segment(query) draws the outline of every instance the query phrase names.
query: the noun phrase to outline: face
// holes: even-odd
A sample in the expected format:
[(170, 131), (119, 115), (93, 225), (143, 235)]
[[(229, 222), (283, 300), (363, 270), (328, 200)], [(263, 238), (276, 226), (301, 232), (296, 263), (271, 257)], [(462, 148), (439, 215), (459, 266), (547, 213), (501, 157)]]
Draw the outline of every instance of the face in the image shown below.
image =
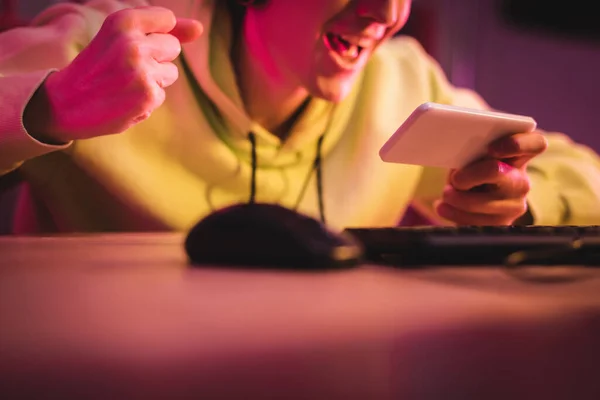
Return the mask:
[(304, 87), (311, 95), (336, 102), (340, 101), (349, 93), (356, 78), (376, 48), (403, 27), (409, 16), (411, 0), (268, 0), (264, 6), (249, 7), (246, 16), (246, 40), (251, 46), (261, 48), (259, 59), (272, 76), (283, 85)]

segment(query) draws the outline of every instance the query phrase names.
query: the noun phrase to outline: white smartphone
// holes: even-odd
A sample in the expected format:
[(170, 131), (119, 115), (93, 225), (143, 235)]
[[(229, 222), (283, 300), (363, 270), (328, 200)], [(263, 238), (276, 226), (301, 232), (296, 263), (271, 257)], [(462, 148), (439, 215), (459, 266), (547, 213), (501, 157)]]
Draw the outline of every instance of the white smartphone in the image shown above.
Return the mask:
[(526, 116), (446, 105), (428, 102), (416, 108), (407, 119), (380, 149), (379, 155), (384, 162), (450, 168), (461, 168), (485, 156), (491, 143), (499, 138), (509, 134), (530, 132), (536, 129), (537, 123), (533, 118)]

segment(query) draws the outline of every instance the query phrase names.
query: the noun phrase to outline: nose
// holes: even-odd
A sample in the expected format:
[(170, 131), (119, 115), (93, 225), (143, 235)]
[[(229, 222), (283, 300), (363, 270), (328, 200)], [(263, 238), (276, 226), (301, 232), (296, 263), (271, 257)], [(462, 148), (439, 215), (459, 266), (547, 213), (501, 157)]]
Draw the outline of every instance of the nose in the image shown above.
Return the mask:
[(389, 27), (394, 26), (398, 20), (399, 9), (401, 0), (359, 0), (357, 7), (357, 13), (360, 17), (369, 19), (373, 21)]

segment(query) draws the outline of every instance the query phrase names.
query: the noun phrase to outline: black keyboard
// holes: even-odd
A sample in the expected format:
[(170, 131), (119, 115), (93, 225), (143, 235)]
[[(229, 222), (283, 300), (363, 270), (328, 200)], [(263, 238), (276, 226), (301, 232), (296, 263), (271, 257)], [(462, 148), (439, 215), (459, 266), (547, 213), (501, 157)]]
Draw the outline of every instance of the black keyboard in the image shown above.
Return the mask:
[(420, 227), (368, 228), (349, 228), (345, 230), (364, 244), (366, 261), (379, 263), (405, 265), (516, 265), (525, 264), (548, 265), (600, 265), (600, 226), (481, 226), (435, 227), (426, 226)]

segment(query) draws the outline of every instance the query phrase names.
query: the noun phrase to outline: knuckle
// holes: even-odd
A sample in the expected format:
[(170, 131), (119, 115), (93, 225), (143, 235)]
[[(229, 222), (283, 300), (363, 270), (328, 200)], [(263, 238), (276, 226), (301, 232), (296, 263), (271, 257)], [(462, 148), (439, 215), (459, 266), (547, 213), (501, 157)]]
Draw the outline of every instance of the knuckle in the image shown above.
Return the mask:
[(157, 17), (163, 18), (167, 21), (175, 25), (177, 21), (176, 13), (166, 6), (150, 5), (143, 7), (137, 7), (142, 8), (152, 12), (153, 15)]
[(547, 150), (549, 145), (546, 136), (539, 134), (538, 138), (539, 142), (539, 153), (541, 153)]
[(441, 198), (442, 202), (442, 204), (449, 204), (453, 203), (453, 199), (452, 199), (451, 195), (449, 195), (445, 193), (446, 194), (443, 194)]
[(148, 109), (154, 109), (158, 107), (163, 102), (165, 97), (163, 89), (154, 84), (147, 89), (146, 96), (146, 100)]
[(523, 215), (528, 211), (528, 207), (526, 199), (522, 199), (512, 204), (514, 205), (512, 207), (510, 211), (511, 214), (519, 217)]
[(531, 189), (531, 182), (528, 176), (525, 174), (523, 178), (523, 181), (522, 186), (524, 194), (528, 194)]
[(156, 36), (157, 41), (157, 45), (156, 43), (157, 50), (160, 54), (158, 57), (163, 61), (172, 61), (178, 57), (182, 50), (180, 42), (173, 36), (169, 34), (160, 34)]
[(523, 136), (519, 134), (513, 134), (515, 135), (508, 136), (506, 140), (507, 151), (511, 152), (512, 153), (517, 153), (521, 150), (522, 146), (522, 140)]
[(443, 191), (441, 197), (443, 201), (447, 201), (446, 200), (451, 198), (452, 196), (452, 191), (455, 190), (451, 187), (446, 187)]
[(122, 33), (132, 31), (136, 25), (137, 20), (136, 11), (132, 9), (124, 9), (109, 15), (106, 19), (106, 23), (111, 30)]
[(132, 69), (137, 69), (142, 61), (144, 57), (145, 52), (143, 43), (139, 39), (135, 39), (132, 35), (123, 34), (111, 41), (110, 52), (120, 66), (125, 68), (129, 67)]
[(518, 210), (520, 216), (521, 215), (525, 214), (528, 210), (528, 204), (526, 199), (524, 199), (520, 202)]
[(150, 117), (151, 113), (150, 111), (141, 111), (143, 112), (133, 119), (133, 123), (136, 124), (144, 121)]
[[(110, 41), (110, 52), (114, 55), (118, 56), (118, 60), (127, 66), (134, 67), (138, 65), (144, 58), (147, 51), (143, 39), (130, 30), (128, 29), (120, 28), (116, 31), (113, 31)], [(119, 17), (118, 19), (127, 20), (127, 17)], [(116, 23), (123, 27), (123, 22), (116, 22)]]
[(524, 196), (528, 194), (531, 188), (531, 182), (527, 174), (521, 174), (518, 179), (516, 185), (517, 187), (515, 191), (520, 196)]
[(443, 202), (454, 206), (459, 207), (465, 204), (468, 199), (469, 198), (465, 199), (457, 190), (453, 189), (451, 190), (447, 190), (443, 192), (442, 198)]
[(144, 54), (143, 45), (139, 41), (129, 40), (125, 42), (125, 56), (127, 61), (128, 61), (130, 66), (138, 66), (144, 58)]
[(137, 104), (145, 104), (151, 101), (153, 96), (154, 88), (153, 86), (156, 85), (153, 81), (151, 77), (147, 72), (143, 71), (135, 71), (132, 78), (133, 84), (133, 90), (135, 94), (135, 98), (138, 98)]
[(136, 112), (137, 116), (145, 115), (149, 115), (161, 104), (160, 96), (158, 93), (158, 91), (151, 88), (147, 88), (141, 96), (138, 102), (138, 106)]
[(161, 85), (163, 87), (168, 86), (175, 82), (179, 77), (179, 71), (177, 67), (172, 63), (167, 63), (169, 64), (165, 64), (166, 71), (167, 71), (164, 78), (164, 85), (165, 86)]
[(169, 34), (167, 36), (169, 44), (168, 43), (169, 46), (176, 55), (179, 55), (182, 49), (180, 41), (174, 36)]
[(174, 12), (171, 10), (167, 8), (162, 8), (163, 13), (164, 12), (166, 19), (167, 17), (169, 21), (169, 25), (173, 26), (174, 28), (177, 23), (177, 18)]
[(142, 102), (147, 103), (151, 103), (154, 98), (154, 91), (155, 93), (154, 85), (150, 77), (146, 74), (141, 74), (139, 78), (140, 90), (140, 95)]
[(474, 165), (458, 170), (451, 175), (451, 180), (453, 188), (461, 188), (467, 184), (471, 179), (473, 175), (473, 171), (478, 168)]

